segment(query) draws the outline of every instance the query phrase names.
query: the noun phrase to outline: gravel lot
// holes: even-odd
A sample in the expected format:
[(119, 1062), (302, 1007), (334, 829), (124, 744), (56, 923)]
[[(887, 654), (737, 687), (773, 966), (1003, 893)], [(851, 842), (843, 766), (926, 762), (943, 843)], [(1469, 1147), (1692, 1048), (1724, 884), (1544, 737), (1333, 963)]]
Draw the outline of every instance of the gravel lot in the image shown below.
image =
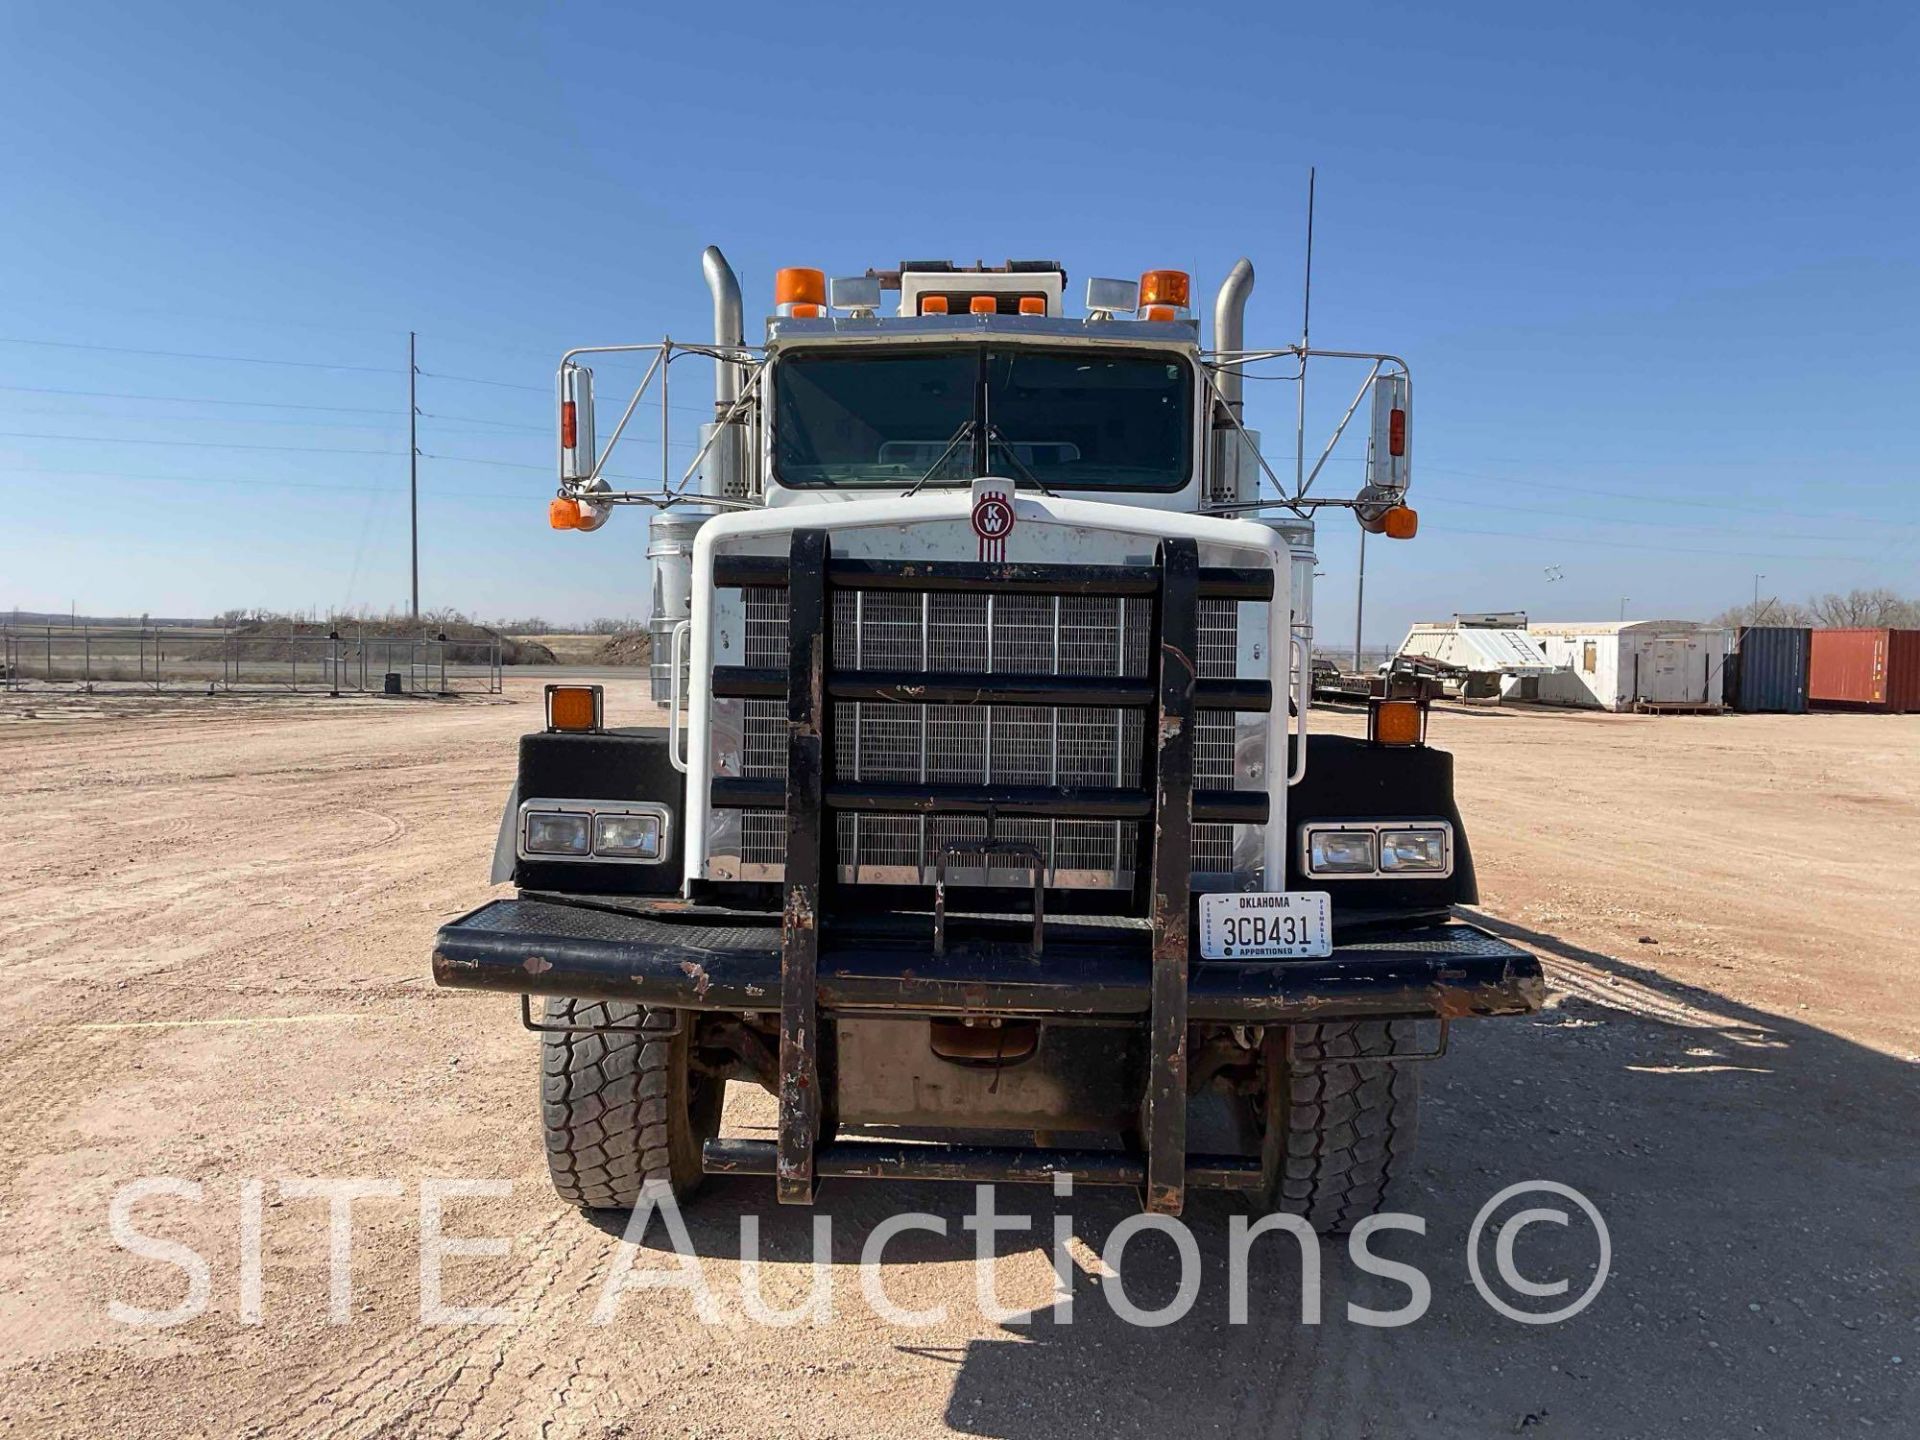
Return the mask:
[[(0, 1431), (47, 1436), (323, 1435), (1698, 1436), (1920, 1434), (1919, 1124), (1920, 717), (1637, 717), (1451, 708), (1435, 716), (1432, 741), (1454, 751), (1489, 924), (1539, 952), (1555, 982), (1552, 1005), (1536, 1019), (1462, 1024), (1449, 1059), (1428, 1071), (1420, 1159), (1396, 1201), (1428, 1226), (1375, 1244), (1429, 1275), (1431, 1309), (1403, 1329), (1351, 1324), (1345, 1304), (1404, 1305), (1407, 1287), (1357, 1269), (1341, 1243), (1322, 1251), (1322, 1323), (1302, 1325), (1298, 1251), (1281, 1235), (1256, 1252), (1248, 1324), (1230, 1324), (1225, 1199), (1189, 1207), (1203, 1263), (1199, 1300), (1177, 1324), (1138, 1329), (1115, 1318), (1100, 1252), (1134, 1205), (1117, 1193), (1001, 1195), (1035, 1227), (1000, 1237), (996, 1287), (1013, 1320), (982, 1316), (965, 1187), (827, 1185), (816, 1214), (832, 1219), (833, 1319), (774, 1329), (747, 1320), (737, 1242), (742, 1217), (759, 1216), (767, 1303), (797, 1304), (809, 1286), (809, 1215), (775, 1206), (767, 1182), (713, 1182), (686, 1216), (723, 1324), (701, 1324), (687, 1295), (626, 1293), (611, 1324), (592, 1323), (620, 1236), (552, 1200), (534, 1119), (534, 1041), (502, 998), (437, 992), (426, 973), (435, 926), (479, 903), (516, 735), (537, 725), (540, 678), (509, 678), (505, 701), (0, 699), (0, 959), (5, 969), (0, 1114), (6, 1245), (0, 1256)], [(1612, 1273), (1592, 1306), (1561, 1325), (1526, 1326), (1493, 1312), (1468, 1280), (1464, 1241), (1476, 1210), (1507, 1184), (1562, 1181), (1594, 1200), (1612, 1233)], [(506, 1254), (445, 1260), (445, 1303), (504, 1307), (508, 1324), (422, 1326), (422, 1184), (444, 1177), (501, 1178), (508, 1193), (445, 1201), (447, 1235), (502, 1237)], [(210, 1263), (204, 1314), (171, 1327), (128, 1325), (110, 1306), (176, 1307), (189, 1287), (182, 1269), (115, 1244), (108, 1215), (116, 1189), (150, 1175), (199, 1185), (133, 1207), (140, 1231), (194, 1248)], [(355, 1204), (346, 1323), (330, 1324), (328, 1203), (281, 1192), (281, 1180), (387, 1179), (394, 1194)], [(925, 1329), (888, 1324), (864, 1298), (854, 1263), (873, 1225), (900, 1208), (945, 1216), (949, 1234), (910, 1233), (890, 1246), (884, 1278), (895, 1304), (948, 1311)], [(1172, 1246), (1148, 1235), (1127, 1250), (1126, 1295), (1143, 1307), (1171, 1299), (1179, 1278)], [(1071, 1215), (1078, 1302), (1069, 1325), (1050, 1313), (1052, 1215)], [(1534, 1225), (1517, 1250), (1522, 1270), (1543, 1277), (1592, 1239)], [(261, 1181), (258, 1323), (241, 1270), (248, 1181)], [(758, 1134), (772, 1102), (734, 1086), (728, 1129)], [(609, 684), (613, 722), (641, 714), (643, 679)]]

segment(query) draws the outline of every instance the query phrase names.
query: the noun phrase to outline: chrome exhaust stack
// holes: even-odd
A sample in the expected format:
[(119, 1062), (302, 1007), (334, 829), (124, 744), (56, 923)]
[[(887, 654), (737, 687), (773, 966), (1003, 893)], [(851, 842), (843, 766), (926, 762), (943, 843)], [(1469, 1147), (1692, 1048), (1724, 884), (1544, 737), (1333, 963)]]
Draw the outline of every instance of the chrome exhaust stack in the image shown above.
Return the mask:
[[(1214, 310), (1214, 349), (1217, 354), (1242, 351), (1245, 347), (1245, 311), (1254, 283), (1254, 270), (1249, 259), (1242, 258), (1235, 263), (1217, 294)], [(1220, 369), (1217, 388), (1237, 420), (1243, 419), (1243, 377), (1238, 364)]]
[[(650, 523), (648, 558), (652, 568), (652, 605), (650, 622), (652, 696), (656, 703), (669, 704), (675, 694), (673, 641), (676, 628), (691, 618), (692, 546), (699, 527), (716, 512), (697, 504), (654, 513)], [(742, 368), (739, 361), (715, 360), (714, 420), (701, 427), (700, 443), (704, 451), (698, 479), (699, 494), (719, 498), (745, 498), (748, 492), (746, 425), (739, 419), (724, 425), (721, 420), (738, 401), (742, 391)], [(707, 246), (700, 262), (713, 302), (713, 344), (720, 351), (735, 350), (742, 344), (744, 329), (742, 293), (737, 275), (718, 246)], [(678, 692), (684, 698), (686, 691), (684, 674)]]
[(1260, 466), (1256, 451), (1258, 434), (1240, 429), (1244, 416), (1244, 361), (1230, 357), (1245, 349), (1245, 311), (1254, 283), (1254, 268), (1249, 260), (1243, 257), (1234, 264), (1217, 295), (1214, 310), (1215, 387), (1230, 418), (1215, 417), (1212, 434), (1212, 471), (1207, 490), (1208, 502), (1219, 505), (1244, 504), (1258, 499)]
[[(737, 275), (718, 246), (707, 246), (702, 255), (702, 269), (713, 299), (714, 346), (719, 349), (737, 348), (743, 340), (743, 299)], [(716, 418), (739, 397), (741, 386), (740, 371), (735, 363), (716, 362), (715, 396)]]

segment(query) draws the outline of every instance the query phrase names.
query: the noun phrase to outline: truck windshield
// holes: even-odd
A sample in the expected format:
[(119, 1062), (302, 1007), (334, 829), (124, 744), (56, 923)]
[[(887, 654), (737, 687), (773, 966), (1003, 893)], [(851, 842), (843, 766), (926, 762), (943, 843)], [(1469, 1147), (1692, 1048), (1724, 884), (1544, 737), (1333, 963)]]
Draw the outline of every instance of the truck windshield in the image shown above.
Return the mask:
[(776, 480), (789, 487), (909, 486), (925, 477), (929, 485), (966, 483), (979, 474), (1003, 474), (1049, 489), (1178, 490), (1188, 477), (1192, 414), (1191, 372), (1184, 358), (1170, 354), (1020, 347), (964, 347), (793, 353), (781, 359), (774, 388), (774, 464)]

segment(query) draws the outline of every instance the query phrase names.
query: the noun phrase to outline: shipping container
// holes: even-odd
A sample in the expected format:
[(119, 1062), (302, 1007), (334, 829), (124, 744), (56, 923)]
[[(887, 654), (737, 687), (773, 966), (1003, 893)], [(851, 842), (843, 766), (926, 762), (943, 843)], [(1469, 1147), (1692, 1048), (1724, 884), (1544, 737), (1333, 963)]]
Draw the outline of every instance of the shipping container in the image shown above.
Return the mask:
[(1898, 713), (1920, 712), (1920, 630), (1864, 629), (1814, 630), (1811, 641), (1809, 696), (1814, 705), (1833, 708), (1873, 709)]
[(1812, 631), (1805, 627), (1741, 627), (1734, 652), (1727, 659), (1726, 701), (1731, 709), (1749, 713), (1804, 713), (1808, 708), (1809, 667)]
[(1700, 622), (1668, 620), (1605, 622), (1530, 622), (1526, 635), (1555, 669), (1536, 677), (1539, 702), (1620, 711), (1720, 710), (1724, 700), (1724, 665), (1734, 635), (1730, 629)]

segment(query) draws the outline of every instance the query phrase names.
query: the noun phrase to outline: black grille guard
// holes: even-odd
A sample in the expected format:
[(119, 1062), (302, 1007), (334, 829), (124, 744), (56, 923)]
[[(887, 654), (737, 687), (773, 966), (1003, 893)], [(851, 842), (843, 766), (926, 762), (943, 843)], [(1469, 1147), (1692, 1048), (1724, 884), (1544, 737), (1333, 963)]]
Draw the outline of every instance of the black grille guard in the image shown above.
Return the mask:
[[(649, 915), (532, 899), (498, 902), (442, 929), (433, 958), (437, 981), (460, 988), (622, 998), (651, 1005), (779, 1013), (778, 1124), (772, 1168), (781, 1202), (810, 1203), (820, 1174), (822, 1012), (874, 1008), (897, 1012), (1138, 1017), (1148, 1035), (1144, 1150), (1138, 1174), (1149, 1210), (1179, 1213), (1187, 1183), (1188, 1023), (1526, 1013), (1542, 1003), (1541, 970), (1533, 957), (1467, 925), (1426, 923), (1382, 940), (1342, 946), (1331, 959), (1267, 964), (1193, 959), (1192, 826), (1195, 819), (1261, 824), (1269, 817), (1265, 793), (1194, 790), (1194, 716), (1199, 709), (1273, 711), (1270, 682), (1196, 677), (1200, 599), (1273, 601), (1276, 579), (1269, 569), (1201, 568), (1193, 539), (1163, 539), (1151, 567), (835, 559), (825, 529), (794, 530), (787, 557), (717, 557), (713, 584), (787, 591), (789, 664), (783, 672), (723, 666), (712, 675), (715, 696), (785, 700), (787, 738), (785, 780), (708, 779), (714, 809), (784, 808), (786, 849), (779, 921), (702, 913), (686, 902), (657, 902)], [(835, 815), (865, 812), (987, 815), (990, 842), (996, 815), (1059, 819), (1135, 817), (1145, 844), (1125, 916), (1106, 922), (1049, 919), (1043, 957), (1033, 942), (1034, 920), (952, 916), (936, 948), (928, 917), (862, 915), (858, 888), (839, 896)], [(1148, 602), (1147, 673), (1143, 678), (844, 670), (833, 663), (833, 594), (838, 588), (1138, 597)], [(844, 783), (833, 774), (835, 699), (907, 704), (1103, 705), (1142, 713), (1140, 783), (1132, 788)]]

